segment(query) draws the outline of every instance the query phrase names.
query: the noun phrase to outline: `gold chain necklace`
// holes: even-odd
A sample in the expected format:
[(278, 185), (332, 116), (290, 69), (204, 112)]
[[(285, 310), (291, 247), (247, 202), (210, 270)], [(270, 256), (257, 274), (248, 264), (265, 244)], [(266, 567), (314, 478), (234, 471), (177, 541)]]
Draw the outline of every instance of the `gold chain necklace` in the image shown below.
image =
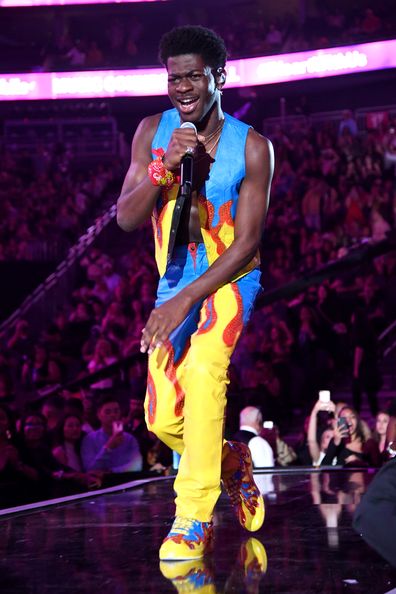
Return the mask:
[[(214, 142), (212, 146), (209, 150), (206, 150), (207, 154), (211, 155), (212, 152), (218, 144), (220, 140), (221, 136), (221, 133), (219, 133), (218, 137)], [(205, 147), (206, 149), (206, 146)]]
[(224, 118), (223, 118), (220, 123), (218, 127), (210, 134), (206, 137), (205, 135), (203, 142), (205, 146), (209, 142), (217, 135), (217, 133), (221, 132), (222, 129), (224, 125)]

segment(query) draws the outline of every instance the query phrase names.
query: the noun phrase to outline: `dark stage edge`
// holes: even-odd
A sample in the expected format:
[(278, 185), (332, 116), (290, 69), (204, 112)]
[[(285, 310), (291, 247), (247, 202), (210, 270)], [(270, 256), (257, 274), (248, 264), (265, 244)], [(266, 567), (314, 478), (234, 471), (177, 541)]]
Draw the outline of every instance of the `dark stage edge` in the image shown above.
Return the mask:
[[(396, 594), (396, 571), (364, 542), (351, 526), (353, 512), (372, 475), (365, 472), (336, 471), (316, 473), (294, 471), (259, 474), (257, 479), (265, 493), (267, 512), (263, 529), (251, 535), (238, 526), (226, 496), (222, 495), (216, 507), (214, 554), (195, 568), (189, 567), (190, 577), (172, 581), (161, 574), (158, 558), (158, 549), (171, 524), (173, 509), (173, 478), (141, 482), (136, 486), (120, 492), (109, 492), (68, 502), (64, 501), (45, 508), (28, 509), (0, 518), (0, 593), (5, 594), (127, 594), (164, 594), (178, 591), (205, 594), (248, 593), (319, 594)], [(247, 571), (241, 560), (249, 545), (247, 541), (250, 536), (258, 540), (250, 550), (260, 550), (262, 570)], [(183, 568), (176, 575), (189, 573)]]

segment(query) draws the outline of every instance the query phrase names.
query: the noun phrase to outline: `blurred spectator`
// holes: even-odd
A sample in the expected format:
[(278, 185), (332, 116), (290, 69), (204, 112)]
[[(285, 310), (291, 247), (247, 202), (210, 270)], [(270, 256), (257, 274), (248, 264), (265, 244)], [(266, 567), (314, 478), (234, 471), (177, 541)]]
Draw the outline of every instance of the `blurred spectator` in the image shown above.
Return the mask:
[(37, 344), (34, 348), (34, 353), (31, 359), (25, 362), (22, 369), (22, 381), (26, 386), (38, 389), (59, 384), (61, 380), (61, 372), (60, 367), (56, 361), (51, 356), (45, 346), (41, 344)]
[(252, 456), (253, 466), (257, 468), (274, 466), (274, 455), (271, 447), (267, 441), (260, 436), (263, 426), (263, 419), (261, 411), (257, 408), (249, 406), (240, 411), (240, 426), (239, 430), (234, 436), (235, 440), (245, 443), (249, 448)]
[(42, 405), (41, 410), (42, 415), (46, 418), (47, 426), (47, 431), (49, 435), (53, 436), (55, 431), (57, 431), (58, 427), (62, 420), (64, 412), (64, 408), (65, 404), (63, 398), (55, 395), (47, 398)]
[(104, 58), (103, 53), (98, 44), (96, 40), (91, 40), (87, 48), (85, 60), (85, 64), (88, 70), (91, 69), (95, 69), (101, 67), (103, 67), (104, 63)]
[[(116, 362), (117, 358), (115, 357), (113, 347), (111, 343), (104, 339), (100, 339), (96, 344), (94, 353), (92, 358), (88, 364), (88, 372), (93, 373)], [(112, 388), (113, 384), (113, 379), (110, 377), (91, 384), (91, 389), (96, 390), (103, 390)]]
[(345, 130), (347, 130), (351, 136), (355, 137), (358, 133), (358, 128), (357, 123), (350, 110), (344, 110), (342, 115), (342, 119), (339, 124), (338, 135), (341, 136), (343, 135)]
[(377, 242), (384, 240), (391, 229), (390, 225), (376, 208), (373, 208), (370, 215), (370, 219), (372, 231), (372, 241)]
[(85, 473), (84, 474), (80, 452), (83, 435), (81, 421), (79, 417), (73, 414), (68, 414), (63, 419), (58, 428), (57, 444), (52, 451), (53, 456), (64, 469), (58, 476), (61, 478), (75, 481), (80, 484), (89, 488), (97, 487), (101, 485), (101, 473), (93, 471)]
[(354, 467), (365, 466), (372, 466), (377, 462), (373, 458), (371, 452), (366, 449), (366, 441), (358, 414), (353, 408), (346, 406), (340, 410), (337, 422), (334, 426), (334, 436), (329, 442), (326, 453), (322, 460), (321, 465), (329, 465), (333, 464), (335, 459), (337, 465)]
[[(335, 405), (332, 401), (322, 402), (319, 398), (315, 403), (310, 415), (308, 428), (307, 441), (310, 457), (314, 466), (320, 466), (326, 455), (330, 440), (334, 438), (334, 432), (331, 420), (334, 416), (335, 410), (336, 410)], [(325, 422), (320, 425), (318, 422), (318, 416), (320, 413), (325, 416)], [(331, 463), (335, 463), (335, 459), (333, 459)]]
[(322, 181), (311, 177), (309, 184), (309, 189), (305, 194), (302, 201), (302, 212), (306, 227), (311, 230), (321, 230), (321, 220), (320, 213), (321, 211)]
[(80, 453), (82, 437), (83, 437), (81, 419), (73, 414), (68, 414), (59, 422), (57, 440), (58, 444), (53, 448), (52, 453), (55, 458), (61, 465), (77, 472), (82, 472), (82, 463)]
[(389, 454), (387, 450), (388, 443), (387, 440), (387, 432), (390, 420), (390, 416), (387, 412), (381, 411), (377, 415), (375, 421), (375, 426), (371, 440), (366, 441), (366, 450), (369, 446), (371, 449), (371, 457), (375, 462), (374, 466), (380, 466), (389, 459)]
[(384, 136), (383, 142), (384, 154), (384, 166), (386, 170), (392, 167), (396, 171), (396, 127), (392, 125)]
[(83, 406), (82, 425), (82, 429), (85, 433), (89, 433), (95, 430), (99, 426), (99, 422), (97, 416), (95, 408), (95, 398), (94, 393), (90, 390), (85, 389), (81, 389), (81, 397)]
[(31, 491), (31, 486), (28, 481), (37, 481), (37, 474), (34, 469), (23, 462), (16, 446), (14, 422), (10, 410), (2, 404), (0, 404), (0, 482), (1, 486), (0, 491), (0, 506), (9, 507), (25, 503), (26, 493)]
[(48, 482), (61, 467), (52, 455), (47, 432), (45, 417), (40, 413), (32, 411), (28, 413), (23, 417), (19, 433), (19, 447), (18, 447), (23, 464), (32, 469), (32, 476), (36, 481), (40, 480), (44, 485), (48, 485)]
[(81, 40), (77, 40), (72, 43), (70, 48), (65, 55), (66, 60), (66, 64), (73, 68), (81, 68), (85, 66), (86, 60), (86, 54), (84, 50), (84, 45)]
[(159, 440), (155, 440), (151, 445), (148, 450), (144, 462), (144, 469), (154, 472), (160, 472), (165, 474), (169, 474), (172, 466), (172, 452), (164, 443)]
[(276, 26), (274, 23), (271, 23), (267, 34), (265, 38), (265, 40), (270, 49), (276, 51), (281, 47), (282, 41), (282, 36), (281, 32)]
[(270, 445), (274, 454), (275, 461), (276, 465), (283, 467), (287, 467), (295, 462), (297, 458), (297, 455), (293, 448), (281, 438), (278, 426), (271, 421), (264, 421), (260, 436), (266, 440)]
[(374, 12), (371, 8), (366, 8), (365, 15), (362, 21), (361, 25), (362, 31), (366, 34), (371, 36), (379, 31), (381, 27), (381, 20)]
[(97, 413), (101, 426), (99, 430), (90, 433), (84, 437), (82, 444), (82, 459), (85, 470), (99, 470), (116, 473), (142, 470), (142, 458), (137, 440), (131, 435), (125, 432), (121, 420), (121, 410), (118, 402), (112, 395), (104, 396), (99, 405)]

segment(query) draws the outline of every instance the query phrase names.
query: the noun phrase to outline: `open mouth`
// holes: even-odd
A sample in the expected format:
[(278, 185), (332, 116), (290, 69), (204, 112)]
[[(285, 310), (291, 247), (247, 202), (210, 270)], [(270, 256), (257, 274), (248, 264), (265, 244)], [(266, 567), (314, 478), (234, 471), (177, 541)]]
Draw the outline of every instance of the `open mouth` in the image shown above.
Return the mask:
[(178, 98), (177, 100), (180, 107), (180, 110), (184, 113), (191, 113), (195, 108), (199, 100), (199, 98), (195, 97), (190, 97), (188, 98)]

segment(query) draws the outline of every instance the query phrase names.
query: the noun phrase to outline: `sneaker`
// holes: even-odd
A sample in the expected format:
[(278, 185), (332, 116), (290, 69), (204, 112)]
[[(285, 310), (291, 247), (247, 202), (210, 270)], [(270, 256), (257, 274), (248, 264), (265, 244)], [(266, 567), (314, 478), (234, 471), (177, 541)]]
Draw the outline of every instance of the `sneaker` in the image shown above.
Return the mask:
[(253, 474), (253, 466), (250, 451), (247, 445), (243, 443), (229, 441), (227, 444), (229, 451), (224, 460), (222, 466), (222, 479), (224, 487), (231, 500), (235, 512), (241, 526), (252, 532), (259, 530), (263, 524), (265, 515), (265, 509), (263, 497), (254, 481)]
[(197, 559), (201, 558), (212, 549), (213, 533), (213, 522), (203, 522), (193, 519), (176, 516), (175, 520), (169, 533), (162, 544), (159, 554), (161, 560), (174, 561)]
[(204, 561), (202, 560), (182, 561), (160, 561), (160, 570), (163, 576), (172, 582), (173, 585), (179, 594), (183, 594), (193, 592), (201, 594), (216, 594), (216, 590), (214, 582), (213, 574)]
[(254, 538), (249, 538), (246, 542), (242, 543), (240, 548), (239, 559), (244, 575), (244, 583), (249, 594), (254, 593), (259, 591), (259, 583), (262, 577), (266, 572), (268, 563), (266, 551), (264, 545), (258, 540)]

